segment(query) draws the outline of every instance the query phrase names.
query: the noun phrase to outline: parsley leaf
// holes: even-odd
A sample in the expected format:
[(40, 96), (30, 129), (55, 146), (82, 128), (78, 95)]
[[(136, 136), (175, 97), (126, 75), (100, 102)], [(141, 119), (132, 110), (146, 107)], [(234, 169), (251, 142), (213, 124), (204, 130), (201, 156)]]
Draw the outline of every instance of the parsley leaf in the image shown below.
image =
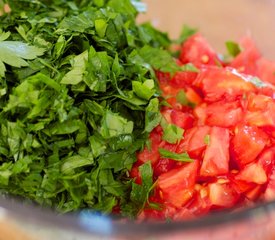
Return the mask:
[(159, 152), (162, 157), (167, 158), (178, 161), (185, 162), (193, 162), (193, 161), (189, 156), (187, 153), (178, 153), (172, 152), (163, 148), (159, 148)]
[(159, 70), (163, 72), (170, 72), (175, 73), (175, 72), (180, 70), (180, 66), (177, 65), (176, 62), (168, 52), (164, 50), (152, 47), (152, 46), (147, 45), (142, 48), (141, 48), (139, 53), (143, 60), (148, 63), (155, 69)]
[(24, 60), (29, 60), (34, 59), (38, 56), (39, 56), (43, 55), (44, 51), (44, 49), (33, 46), (29, 46), (28, 44), (18, 41), (0, 41), (0, 77), (4, 77), (6, 69), (4, 63), (14, 67), (17, 67), (28, 66), (28, 63)]
[(173, 124), (167, 124), (164, 128), (162, 139), (172, 144), (175, 144), (179, 142), (182, 138), (184, 131), (185, 130)]
[(157, 98), (153, 98), (149, 103), (146, 109), (145, 118), (145, 130), (146, 132), (150, 132), (160, 123), (161, 119), (161, 115), (159, 111), (159, 101)]
[(141, 177), (142, 184), (141, 185), (134, 183), (132, 185), (132, 189), (130, 197), (132, 201), (136, 204), (137, 208), (136, 210), (137, 212), (144, 207), (145, 204), (148, 200), (148, 198), (153, 186), (153, 171), (150, 160), (139, 167), (139, 170)]
[(180, 44), (181, 44), (185, 41), (191, 36), (195, 34), (197, 31), (197, 29), (192, 28), (188, 27), (190, 26), (184, 25), (182, 28), (180, 35), (180, 36), (177, 40), (176, 42)]
[(226, 44), (226, 47), (228, 52), (232, 57), (236, 57), (241, 51), (241, 50), (240, 46), (236, 43), (232, 41), (228, 41), (224, 44)]
[(134, 81), (132, 82), (133, 88), (133, 90), (137, 96), (143, 99), (148, 100), (155, 94), (156, 90), (155, 91), (154, 86), (155, 84), (153, 80), (147, 80), (143, 83), (142, 83), (138, 81)]
[(114, 206), (119, 206), (124, 216), (135, 217), (138, 211), (143, 208), (153, 187), (152, 168), (148, 163), (140, 168), (143, 184), (137, 187), (129, 176), (129, 171), (136, 160), (136, 152), (142, 149), (146, 143), (150, 131), (160, 123), (161, 117), (158, 98), (160, 94), (155, 73), (156, 69), (174, 72), (179, 68), (167, 50), (171, 42), (167, 35), (157, 30), (149, 24), (136, 25), (137, 12), (144, 10), (144, 5), (138, 1), (122, 0), (95, 1), (59, 0), (50, 1), (8, 1), (12, 12), (0, 16), (0, 143), (0, 189), (2, 193), (18, 196), (64, 213), (84, 209), (106, 213), (111, 213)]

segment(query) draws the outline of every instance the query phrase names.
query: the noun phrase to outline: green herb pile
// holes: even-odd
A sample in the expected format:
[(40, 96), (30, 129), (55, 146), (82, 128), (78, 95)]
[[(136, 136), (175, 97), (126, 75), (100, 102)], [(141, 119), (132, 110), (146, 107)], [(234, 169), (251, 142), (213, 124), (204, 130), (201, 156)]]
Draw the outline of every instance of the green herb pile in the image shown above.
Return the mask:
[(9, 0), (11, 12), (0, 16), (0, 175), (0, 190), (2, 195), (10, 194), (21, 197), (62, 212), (67, 212), (83, 209), (91, 209), (105, 213), (110, 213), (114, 207), (119, 208), (123, 216), (135, 216), (145, 203), (153, 184), (151, 167), (148, 163), (140, 167), (143, 185), (136, 185), (129, 177), (129, 171), (136, 160), (136, 151), (142, 149), (149, 133), (160, 121), (158, 91), (154, 70), (173, 71), (177, 68), (166, 50), (170, 43), (167, 35), (156, 30), (149, 24), (137, 25), (136, 20), (139, 9), (144, 7), (140, 1), (118, 0)]

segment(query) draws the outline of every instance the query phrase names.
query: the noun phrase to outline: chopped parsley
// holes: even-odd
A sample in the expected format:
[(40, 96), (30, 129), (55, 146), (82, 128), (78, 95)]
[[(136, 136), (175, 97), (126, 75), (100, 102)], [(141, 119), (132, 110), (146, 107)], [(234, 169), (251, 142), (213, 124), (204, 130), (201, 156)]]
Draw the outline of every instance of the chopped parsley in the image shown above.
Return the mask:
[(166, 49), (171, 43), (167, 35), (156, 30), (149, 24), (137, 25), (136, 20), (139, 10), (144, 11), (144, 5), (138, 1), (122, 0), (91, 1), (81, 0), (56, 0), (42, 1), (8, 0), (11, 11), (0, 15), (0, 188), (2, 193), (20, 196), (42, 205), (48, 206), (61, 212), (68, 212), (87, 208), (109, 214), (115, 206), (119, 206), (124, 216), (133, 216), (144, 206), (153, 185), (151, 165), (147, 164), (140, 167), (143, 184), (138, 186), (134, 184), (128, 173), (136, 159), (136, 151), (142, 149), (146, 142), (149, 132), (158, 125), (161, 119), (158, 99), (160, 92), (156, 83), (155, 69), (172, 73), (180, 69)]

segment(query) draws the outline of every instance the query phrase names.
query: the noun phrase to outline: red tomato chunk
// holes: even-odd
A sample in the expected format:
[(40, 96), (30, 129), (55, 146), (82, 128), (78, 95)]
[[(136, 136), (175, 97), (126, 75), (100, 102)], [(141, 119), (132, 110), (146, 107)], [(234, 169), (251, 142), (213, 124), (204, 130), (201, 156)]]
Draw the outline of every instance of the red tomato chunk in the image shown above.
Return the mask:
[[(137, 160), (130, 173), (137, 184), (142, 184), (138, 166), (150, 160), (154, 173), (155, 187), (149, 199), (151, 201), (161, 205), (160, 209), (150, 209), (150, 204), (140, 213), (139, 218), (164, 220), (168, 218), (174, 220), (190, 219), (214, 211), (230, 208), (249, 205), (253, 202), (275, 200), (275, 194), (275, 63), (263, 58), (251, 39), (246, 37), (239, 42), (242, 50), (231, 62), (223, 62), (203, 37), (199, 34), (194, 34), (182, 46), (178, 64), (192, 64), (198, 68), (200, 72), (185, 71), (179, 72), (171, 77), (166, 73), (157, 72), (163, 96), (170, 105), (161, 109), (163, 120), (168, 124), (174, 125), (183, 130), (182, 138), (175, 143), (169, 143), (164, 137), (164, 125), (159, 125), (150, 133), (151, 148), (146, 148), (141, 152), (137, 154)], [(187, 153), (194, 162), (188, 163), (160, 156), (159, 147), (178, 154)], [(178, 95), (182, 91), (190, 105), (178, 100)]]

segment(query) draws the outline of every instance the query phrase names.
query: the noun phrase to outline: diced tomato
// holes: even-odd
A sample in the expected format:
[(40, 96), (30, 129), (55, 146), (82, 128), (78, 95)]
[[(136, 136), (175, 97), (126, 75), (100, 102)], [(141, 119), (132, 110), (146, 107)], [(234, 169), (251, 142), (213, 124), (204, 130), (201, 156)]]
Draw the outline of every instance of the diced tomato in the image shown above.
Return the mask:
[(174, 110), (170, 108), (165, 108), (165, 107), (161, 109), (161, 113), (164, 118), (167, 122), (171, 124), (172, 122), (171, 116), (171, 112), (174, 111)]
[(258, 94), (250, 93), (247, 97), (247, 108), (248, 110), (253, 112), (256, 111), (260, 111), (265, 110), (268, 104), (274, 102), (274, 101), (271, 97), (260, 94)]
[(273, 115), (272, 117), (272, 112), (267, 110), (267, 111), (247, 112), (244, 119), (247, 124), (256, 126), (261, 127), (270, 126), (274, 126), (275, 122), (275, 118)]
[(235, 159), (237, 162), (239, 166), (244, 166), (244, 165), (254, 161), (268, 143), (268, 138), (267, 134), (257, 127), (255, 126), (251, 126), (243, 125), (245, 126), (240, 126), (236, 127), (235, 132), (235, 136), (233, 137), (232, 144), (232, 149)]
[(275, 200), (275, 168), (273, 168), (273, 170), (268, 182), (267, 187), (264, 194), (264, 200), (268, 201), (272, 201)]
[(150, 147), (152, 148), (145, 147), (143, 151), (137, 153), (137, 160), (143, 163), (150, 161), (154, 164), (159, 158), (160, 157), (158, 149), (160, 144), (162, 140), (162, 130), (160, 126), (156, 128), (150, 133), (151, 146)]
[(263, 190), (263, 186), (262, 185), (258, 185), (256, 186), (252, 189), (249, 191), (245, 193), (246, 198), (250, 200), (254, 200), (253, 201), (257, 199), (261, 194)]
[[(208, 213), (211, 207), (211, 203), (209, 199), (209, 194), (208, 187), (206, 186), (202, 186), (198, 184), (196, 184), (195, 188), (198, 191), (194, 194), (194, 195), (193, 199), (187, 207), (190, 211), (190, 212), (196, 216), (204, 215), (204, 214)], [(196, 188), (196, 187), (198, 188), (199, 185), (199, 189), (197, 189)]]
[(192, 188), (186, 189), (184, 189), (179, 186), (178, 186), (174, 188), (169, 190), (170, 191), (163, 191), (161, 192), (164, 200), (164, 203), (169, 203), (178, 208), (179, 208), (185, 205), (193, 196), (194, 191)]
[(275, 99), (275, 85), (268, 85), (270, 86), (266, 86), (258, 89), (258, 93), (271, 97), (273, 99)]
[(250, 37), (244, 37), (244, 38), (240, 40), (240, 45), (242, 49), (241, 53), (237, 55), (229, 65), (230, 66), (237, 69), (240, 73), (241, 72), (252, 75), (256, 75), (257, 73), (257, 60), (259, 60), (261, 56), (261, 55), (255, 44)]
[(165, 173), (169, 171), (175, 167), (176, 163), (176, 161), (166, 158), (160, 158), (159, 160), (154, 167), (154, 176), (157, 177), (164, 173)]
[(257, 184), (262, 184), (266, 183), (267, 179), (267, 176), (265, 171), (261, 165), (257, 163), (252, 163), (247, 165), (236, 175), (235, 179), (239, 180), (256, 183)]
[(146, 163), (144, 162), (151, 161), (153, 163), (154, 163), (158, 160), (160, 155), (159, 154), (158, 149), (157, 147), (153, 147), (150, 149), (149, 150), (146, 146), (143, 151), (138, 153), (137, 155), (137, 159), (140, 161)]
[(210, 126), (229, 127), (235, 126), (237, 124), (243, 119), (243, 111), (238, 101), (230, 102), (223, 101), (219, 101), (214, 103), (209, 104), (205, 103), (202, 104), (197, 106), (194, 110), (194, 114), (198, 119), (198, 124), (203, 125), (205, 124)]
[(163, 220), (164, 222), (165, 218), (163, 211), (162, 211), (155, 209), (150, 208), (146, 208), (144, 209), (143, 209), (141, 213), (137, 216), (138, 221), (159, 221)]
[(171, 78), (171, 77), (170, 73), (165, 73), (160, 71), (156, 71), (156, 75), (158, 79), (160, 85), (167, 85)]
[(258, 159), (258, 164), (261, 165), (268, 177), (271, 174), (272, 168), (275, 164), (275, 146), (265, 149), (259, 156)]
[[(168, 218), (175, 221), (193, 218), (214, 211), (237, 206), (247, 207), (259, 200), (275, 200), (275, 84), (275, 63), (262, 58), (252, 39), (243, 38), (240, 44), (242, 49), (241, 53), (230, 63), (226, 64), (221, 62), (214, 51), (200, 34), (195, 34), (182, 45), (180, 56), (176, 61), (178, 65), (192, 63), (199, 68), (199, 72), (179, 72), (173, 75), (156, 71), (162, 95), (168, 103), (160, 108), (162, 115), (167, 122), (185, 130), (181, 140), (174, 144), (162, 140), (163, 130), (161, 126), (157, 126), (150, 134), (151, 148), (146, 147), (143, 151), (137, 154), (137, 161), (130, 172), (130, 177), (135, 179), (135, 183), (142, 184), (138, 167), (147, 161), (151, 161), (153, 170), (153, 179), (156, 185), (138, 219), (143, 220), (152, 219), (164, 221)], [(173, 159), (161, 157), (159, 153), (159, 148), (164, 148), (176, 156), (186, 152), (194, 162), (186, 163)], [(252, 83), (255, 76), (266, 82), (265, 86), (259, 87), (257, 83)], [(190, 102), (187, 106), (182, 103), (183, 95), (178, 95), (180, 91), (184, 91), (186, 99)], [(149, 202), (160, 204), (160, 209), (153, 209)]]
[(139, 214), (138, 219), (138, 220), (142, 221), (146, 221), (151, 220), (151, 221), (156, 220), (161, 221), (159, 220), (166, 221), (167, 221), (167, 219), (175, 221), (184, 220), (190, 220), (191, 218), (195, 218), (195, 215), (188, 209), (184, 207), (178, 208), (168, 203), (164, 203), (166, 204), (162, 206), (161, 210), (151, 209), (146, 208)]
[(198, 74), (197, 72), (185, 71), (181, 71), (183, 72), (177, 72), (171, 79), (169, 83), (172, 86), (176, 88), (180, 88), (184, 89), (188, 86), (191, 85), (196, 78)]
[(248, 98), (247, 112), (245, 116), (245, 121), (250, 125), (254, 125), (260, 127), (271, 126), (269, 127), (275, 126), (275, 113), (274, 115), (275, 109), (275, 100), (267, 96), (259, 94), (255, 95), (256, 94), (250, 94)]
[(197, 216), (193, 214), (188, 208), (184, 207), (182, 208), (181, 209), (176, 211), (172, 218), (174, 221), (178, 221), (187, 220), (193, 219)]
[(181, 89), (179, 88), (172, 87), (172, 86), (165, 83), (164, 84), (160, 83), (160, 88), (162, 92), (162, 96), (164, 97), (168, 97), (166, 98), (173, 96), (173, 98), (175, 98), (177, 94)]
[(179, 152), (183, 152), (187, 151), (189, 155), (193, 158), (196, 158), (201, 156), (201, 154), (205, 149), (207, 145), (206, 141), (205, 143), (205, 138), (206, 138), (210, 131), (210, 127), (206, 126), (200, 126), (189, 129), (185, 132), (183, 140), (180, 142), (176, 151)]
[(186, 40), (184, 43), (182, 47), (180, 57), (179, 57), (183, 64), (184, 63), (191, 63), (198, 67), (202, 65), (214, 65), (221, 64), (221, 62), (215, 52), (204, 38), (199, 34), (195, 34)]
[(221, 100), (225, 100), (230, 101), (238, 99), (243, 97), (245, 93), (255, 92), (256, 90), (255, 86), (251, 83), (246, 81), (239, 75), (234, 73), (231, 69), (211, 68), (208, 67), (203, 69), (198, 76), (194, 84), (201, 89), (204, 95), (205, 101), (214, 102)]
[(245, 194), (245, 192), (248, 192), (255, 188), (257, 185), (257, 184), (250, 182), (234, 179), (236, 178), (234, 176), (231, 180), (230, 178), (232, 186), (235, 190), (236, 191), (240, 194)]
[(190, 128), (193, 126), (194, 118), (192, 114), (188, 112), (185, 111), (185, 112), (179, 110), (163, 108), (163, 109), (161, 112), (163, 116), (168, 123), (171, 123), (176, 125), (181, 128), (186, 129)]
[(275, 62), (267, 60), (267, 59), (262, 58), (257, 61), (257, 74), (261, 80), (262, 80), (265, 82), (270, 83), (274, 85), (275, 85)]
[(195, 88), (187, 87), (185, 94), (188, 101), (194, 104), (200, 104), (202, 102), (202, 98), (201, 97), (194, 89)]
[(178, 168), (171, 170), (168, 172), (160, 175), (158, 179), (158, 187), (160, 190), (161, 194), (164, 200), (178, 207), (183, 205), (192, 197), (193, 193), (192, 187), (194, 186), (196, 180), (199, 162), (194, 160), (194, 162), (186, 164)]
[(208, 185), (209, 191), (209, 198), (212, 205), (220, 207), (224, 207), (229, 208), (234, 206), (238, 200), (239, 196), (239, 194), (233, 189), (231, 185), (227, 183), (223, 183), (221, 184), (217, 182), (215, 183), (211, 183)]
[(173, 188), (179, 186), (182, 188), (188, 188), (194, 186), (197, 175), (198, 165), (199, 165), (198, 161), (195, 160), (194, 162), (185, 164), (179, 168), (175, 169), (163, 174), (159, 177), (158, 184), (159, 188), (163, 191), (168, 191)]
[(209, 145), (207, 146), (200, 171), (200, 175), (203, 176), (215, 176), (224, 174), (228, 173), (229, 167), (229, 130), (225, 128), (216, 127), (212, 127), (214, 128), (211, 128), (209, 140), (210, 140)]
[(181, 111), (177, 111), (173, 110), (171, 113), (171, 119), (172, 123), (184, 129), (188, 129), (192, 127), (193, 126), (194, 118), (192, 114), (190, 113), (183, 112)]

